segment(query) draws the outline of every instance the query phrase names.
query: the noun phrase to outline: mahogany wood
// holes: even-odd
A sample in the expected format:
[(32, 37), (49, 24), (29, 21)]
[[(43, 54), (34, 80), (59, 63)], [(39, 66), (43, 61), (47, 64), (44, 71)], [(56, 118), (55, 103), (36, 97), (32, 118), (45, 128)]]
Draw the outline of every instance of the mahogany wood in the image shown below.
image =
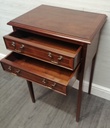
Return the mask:
[(88, 44), (92, 43), (94, 36), (97, 32), (97, 31), (101, 29), (105, 21), (107, 16), (103, 14), (93, 13), (75, 10), (62, 8), (44, 5), (42, 5), (30, 11), (15, 19), (8, 22), (8, 25), (11, 25), (17, 28), (31, 31), (31, 32), (35, 32), (35, 33), (55, 38), (64, 40), (64, 39), (69, 41), (67, 42), (75, 43), (72, 41), (77, 41), (81, 44), (84, 43), (88, 43)]
[(90, 80), (89, 79), (90, 82), (89, 83), (88, 94), (91, 94), (92, 81), (93, 79), (94, 69), (96, 57), (96, 53), (93, 58), (91, 67)]
[[(69, 70), (64, 69), (57, 66), (51, 65), (47, 63), (45, 63), (41, 61), (36, 60), (26, 56), (18, 54), (19, 53), (13, 53), (11, 54), (5, 58), (1, 60), (2, 65), (5, 71), (7, 71), (17, 75), (17, 76), (25, 78), (31, 81), (37, 82), (37, 83), (41, 84), (46, 87), (54, 90), (55, 91), (59, 92), (65, 95), (67, 94), (67, 86), (69, 82), (72, 77), (77, 78), (77, 75), (80, 64), (78, 67), (77, 65), (77, 69), (74, 72)], [(55, 85), (55, 86), (52, 85), (56, 84)]]
[[(4, 39), (7, 49), (12, 50), (16, 52), (18, 52), (25, 55), (31, 56), (31, 57), (40, 59), (40, 60), (48, 62), (62, 67), (67, 68), (71, 70), (73, 70), (75, 69), (77, 65), (80, 61), (81, 48), (82, 46), (71, 44), (69, 44), (63, 41), (60, 41), (48, 38), (41, 36), (36, 35), (34, 34), (21, 31), (17, 31), (5, 36), (4, 35)], [(60, 61), (59, 58), (61, 57), (62, 57)], [(23, 48), (20, 47), (24, 46), (23, 47)], [(50, 57), (49, 55), (50, 53)]]
[[(94, 13), (74, 10), (44, 5), (42, 5), (10, 21), (7, 24), (12, 26), (14, 32), (4, 37), (5, 42), (7, 48), (17, 53), (11, 54), (1, 61), (4, 70), (9, 71), (7, 72), (13, 73), (28, 80), (28, 84), (30, 91), (31, 96), (33, 101), (35, 101), (31, 80), (32, 81), (42, 84), (45, 87), (47, 87), (53, 90), (61, 93), (66, 95), (66, 90), (69, 80), (74, 76), (79, 79), (79, 84), (77, 102), (76, 121), (79, 121), (81, 108), (83, 81), (84, 73), (86, 69), (92, 60), (92, 65), (90, 79), (89, 89), (89, 93), (91, 92), (91, 88), (94, 68), (95, 63), (95, 56), (97, 52), (98, 43), (100, 35), (100, 32), (106, 20), (107, 16), (104, 14)], [(52, 53), (48, 53), (48, 55), (50, 60), (47, 59), (47, 51)], [(60, 55), (61, 62), (57, 61), (57, 60)], [(51, 59), (54, 55), (54, 60)], [(64, 56), (63, 60), (61, 56)], [(55, 62), (56, 64), (58, 66), (55, 66)], [(41, 79), (43, 79), (41, 83)], [(16, 43), (16, 49), (15, 45)], [(17, 56), (12, 56), (15, 55)], [(80, 65), (80, 70), (79, 68)], [(47, 83), (48, 80), (48, 85)]]
[(82, 98), (82, 93), (83, 89), (82, 86), (83, 88), (83, 83), (84, 71), (85, 65), (86, 55), (87, 49), (87, 45), (84, 45), (82, 49), (82, 51), (83, 49), (82, 54), (83, 59), (82, 62), (80, 70), (81, 68), (80, 72), (79, 83), (78, 91), (77, 102), (76, 117), (76, 121), (78, 122), (80, 117), (81, 106)]

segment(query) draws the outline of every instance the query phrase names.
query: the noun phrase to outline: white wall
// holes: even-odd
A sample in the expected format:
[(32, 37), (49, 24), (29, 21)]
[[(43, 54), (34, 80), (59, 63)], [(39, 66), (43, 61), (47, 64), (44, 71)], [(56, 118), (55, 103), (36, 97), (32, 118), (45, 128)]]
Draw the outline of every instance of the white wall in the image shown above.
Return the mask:
[[(93, 83), (102, 87), (106, 87), (106, 89), (110, 89), (110, 0), (60, 0), (62, 1), (56, 0), (17, 0), (19, 1), (13, 0), (0, 0), (0, 56), (6, 55), (6, 54), (10, 52), (5, 48), (4, 43), (2, 37), (12, 31), (11, 27), (5, 24), (7, 23), (7, 22), (28, 11), (42, 4), (44, 4), (62, 7), (74, 9), (79, 10), (94, 12), (103, 13), (107, 15), (108, 17), (107, 21), (104, 27), (100, 38), (100, 42), (98, 52), (96, 63), (94, 76)], [(85, 80), (88, 81), (89, 72), (90, 68), (88, 68), (87, 73), (85, 77)]]

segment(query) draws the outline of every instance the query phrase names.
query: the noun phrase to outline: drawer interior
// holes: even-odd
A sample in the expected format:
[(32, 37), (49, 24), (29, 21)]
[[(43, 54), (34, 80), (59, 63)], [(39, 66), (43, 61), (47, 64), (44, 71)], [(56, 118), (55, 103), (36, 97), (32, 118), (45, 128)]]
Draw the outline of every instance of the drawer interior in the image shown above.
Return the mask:
[(67, 86), (67, 85), (69, 81), (72, 77), (73, 76), (76, 74), (77, 70), (77, 68), (74, 72), (69, 70), (63, 69), (65, 68), (57, 67), (57, 66), (46, 63), (39, 60), (33, 59), (24, 55), (21, 55), (17, 53), (13, 52), (10, 55), (0, 61), (3, 63), (6, 63), (7, 64), (18, 68), (29, 72), (36, 75), (43, 77), (56, 82), (64, 85)]
[(38, 48), (45, 49), (46, 49), (53, 52), (54, 51), (56, 53), (61, 53), (63, 55), (71, 57), (75, 57), (77, 53), (81, 50), (81, 46), (77, 45), (78, 44), (73, 44), (69, 43), (69, 44), (66, 42), (53, 39), (46, 37), (41, 36), (36, 34), (31, 33), (19, 30), (18, 30), (14, 32), (13, 32), (10, 34), (6, 36), (3, 37), (5, 38), (9, 38), (7, 39), (13, 40), (24, 43), (25, 44), (27, 44)]

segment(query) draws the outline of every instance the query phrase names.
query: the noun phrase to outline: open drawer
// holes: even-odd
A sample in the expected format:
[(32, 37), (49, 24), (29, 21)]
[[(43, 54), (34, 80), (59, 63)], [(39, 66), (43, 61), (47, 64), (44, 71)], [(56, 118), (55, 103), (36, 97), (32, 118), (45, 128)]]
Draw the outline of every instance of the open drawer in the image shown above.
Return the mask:
[(77, 78), (77, 75), (79, 67), (78, 65), (74, 72), (60, 67), (43, 62), (39, 60), (33, 59), (24, 55), (19, 54), (14, 52), (13, 52), (5, 58), (1, 60), (1, 63), (4, 70), (15, 74), (20, 77), (27, 79), (27, 80), (36, 82), (44, 86), (53, 90), (61, 93), (66, 95), (67, 93), (67, 86), (69, 82), (69, 80), (73, 77)]
[(81, 49), (82, 47), (78, 45), (74, 44), (67, 43), (63, 41), (60, 41), (46, 37), (41, 36), (31, 33), (23, 31), (18, 30), (8, 35), (4, 36), (4, 40), (5, 42), (6, 48), (15, 52), (19, 53), (35, 58), (61, 67), (66, 68), (70, 70), (74, 70), (77, 66), (79, 63), (81, 59)]

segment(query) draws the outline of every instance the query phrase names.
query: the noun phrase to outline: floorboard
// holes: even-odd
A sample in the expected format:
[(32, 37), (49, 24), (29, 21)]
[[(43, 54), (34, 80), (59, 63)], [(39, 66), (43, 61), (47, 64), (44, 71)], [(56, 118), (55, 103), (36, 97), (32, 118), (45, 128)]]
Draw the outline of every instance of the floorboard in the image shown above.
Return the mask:
[(91, 95), (86, 94), (88, 93), (83, 93), (83, 97), (81, 114), (81, 118), (79, 123), (76, 122), (75, 118), (76, 108), (77, 94), (77, 90), (74, 89), (70, 87), (68, 91), (69, 91), (69, 93), (66, 97), (62, 95), (47, 89), (40, 86), (35, 83), (33, 83), (36, 100), (36, 102), (32, 103), (28, 89), (26, 81), (23, 79), (3, 71), (0, 65), (0, 128), (109, 128), (110, 120), (110, 101)]

